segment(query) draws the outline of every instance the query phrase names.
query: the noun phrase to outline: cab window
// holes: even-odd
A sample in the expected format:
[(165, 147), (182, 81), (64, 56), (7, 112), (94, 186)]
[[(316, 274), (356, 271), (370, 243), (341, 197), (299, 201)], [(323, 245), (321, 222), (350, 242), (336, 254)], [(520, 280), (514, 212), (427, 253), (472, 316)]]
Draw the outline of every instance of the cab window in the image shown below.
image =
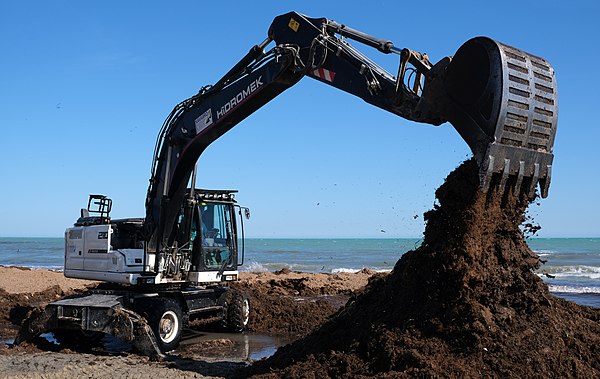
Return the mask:
[(226, 204), (212, 203), (207, 203), (203, 202), (200, 206), (201, 214), (202, 255), (204, 258), (204, 264), (206, 269), (212, 269), (219, 270), (225, 263), (226, 267), (233, 263), (232, 255), (234, 250), (232, 231), (232, 218), (230, 206)]

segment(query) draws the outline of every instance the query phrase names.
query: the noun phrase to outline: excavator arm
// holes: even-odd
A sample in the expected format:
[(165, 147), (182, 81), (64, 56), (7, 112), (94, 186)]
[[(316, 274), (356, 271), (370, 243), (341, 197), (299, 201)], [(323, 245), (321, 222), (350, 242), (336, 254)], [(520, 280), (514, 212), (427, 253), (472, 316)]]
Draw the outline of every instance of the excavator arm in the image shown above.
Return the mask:
[[(251, 114), (304, 77), (308, 76), (361, 98), (371, 104), (410, 120), (435, 125), (450, 122), (470, 147), (480, 167), (481, 190), (486, 191), (494, 177), (517, 192), (524, 191), (533, 197), (539, 183), (542, 197), (547, 197), (550, 181), (558, 108), (555, 76), (551, 65), (543, 59), (484, 37), (477, 37), (465, 43), (453, 57), (447, 57), (432, 65), (426, 54), (395, 47), (391, 41), (379, 39), (324, 18), (309, 18), (293, 11), (275, 18), (263, 43), (257, 45), (214, 85), (203, 87), (199, 93), (177, 105), (164, 123), (157, 141), (146, 203), (145, 231), (148, 251), (162, 254), (172, 247), (172, 228), (184, 202), (186, 188), (199, 157), (210, 144)], [(399, 69), (395, 76), (390, 74), (350, 44), (350, 39), (374, 48), (385, 54), (399, 55)], [(265, 51), (272, 41), (276, 46)]]
[(156, 144), (151, 178), (146, 201), (146, 211), (145, 226), (149, 251), (160, 252), (162, 247), (169, 246), (172, 228), (182, 206), (187, 185), (198, 158), (209, 145), (241, 121), (302, 78), (304, 74), (293, 69), (295, 65), (296, 52), (292, 47), (278, 46), (267, 52), (263, 51), (265, 43), (255, 46), (236, 66), (214, 85), (205, 87), (196, 95), (182, 102), (176, 106), (163, 125)]

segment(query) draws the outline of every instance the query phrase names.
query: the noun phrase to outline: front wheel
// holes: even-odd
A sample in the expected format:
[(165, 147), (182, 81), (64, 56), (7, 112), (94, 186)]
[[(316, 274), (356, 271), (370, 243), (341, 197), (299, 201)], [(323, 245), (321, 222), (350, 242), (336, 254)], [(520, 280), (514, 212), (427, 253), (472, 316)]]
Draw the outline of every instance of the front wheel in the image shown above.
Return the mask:
[(149, 324), (156, 337), (160, 350), (165, 353), (175, 349), (178, 345), (180, 341), (183, 327), (183, 319), (181, 307), (176, 300), (168, 299), (162, 299), (151, 305), (153, 305), (149, 312)]
[(248, 297), (240, 292), (234, 291), (230, 291), (227, 297), (225, 308), (225, 325), (228, 330), (234, 332), (241, 332), (245, 330), (249, 322), (250, 308)]

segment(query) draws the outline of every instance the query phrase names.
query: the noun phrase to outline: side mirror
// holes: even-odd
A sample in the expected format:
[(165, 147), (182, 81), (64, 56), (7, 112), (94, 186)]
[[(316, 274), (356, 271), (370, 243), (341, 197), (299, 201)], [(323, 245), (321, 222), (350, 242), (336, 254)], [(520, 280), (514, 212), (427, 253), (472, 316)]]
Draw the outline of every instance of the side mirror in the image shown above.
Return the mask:
[(244, 210), (244, 214), (247, 220), (248, 219), (250, 218), (250, 212), (249, 208), (243, 208)]

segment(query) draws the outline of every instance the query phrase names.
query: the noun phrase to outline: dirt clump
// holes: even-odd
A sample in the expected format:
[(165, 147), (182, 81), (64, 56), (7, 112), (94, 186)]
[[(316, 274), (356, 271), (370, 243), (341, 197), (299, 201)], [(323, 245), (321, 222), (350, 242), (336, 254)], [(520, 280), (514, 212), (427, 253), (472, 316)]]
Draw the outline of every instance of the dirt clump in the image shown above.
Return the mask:
[(230, 339), (224, 338), (217, 339), (212, 339), (198, 342), (191, 344), (180, 345), (177, 350), (178, 357), (188, 357), (201, 356), (209, 354), (213, 357), (227, 358), (236, 347), (235, 342)]
[[(250, 284), (243, 282), (236, 284), (236, 289), (244, 292), (249, 298), (251, 309), (248, 330), (252, 332), (293, 335), (298, 336), (305, 335), (320, 325), (340, 307), (349, 298), (337, 296), (327, 299), (315, 296), (299, 296), (305, 292), (297, 290), (298, 284), (302, 285), (293, 278), (294, 285), (287, 280), (275, 282)], [(337, 299), (338, 305), (334, 304)]]
[(58, 300), (67, 294), (58, 285), (54, 285), (42, 291), (33, 293), (9, 293), (0, 287), (0, 335), (3, 338), (13, 338), (15, 337), (22, 322), (30, 311), (34, 308), (44, 306), (51, 301)]
[(494, 182), (486, 195), (479, 191), (478, 167), (473, 160), (468, 160), (452, 172), (436, 193), (438, 204), (424, 216), (427, 222), (423, 245), (403, 255), (389, 276), (373, 276), (364, 292), (355, 296), (321, 327), (311, 334), (279, 350), (269, 359), (257, 362), (244, 375), (272, 378), (333, 377), (572, 377), (591, 378), (600, 376), (600, 310), (574, 304), (551, 295), (542, 280), (532, 272), (539, 266), (539, 259), (527, 246), (520, 226), (524, 221), (529, 199), (523, 194), (516, 196), (510, 191), (501, 191)]
[(235, 284), (234, 289), (246, 294), (249, 298), (251, 310), (248, 330), (254, 332), (286, 335), (293, 338), (306, 335), (320, 325), (347, 302), (350, 297), (364, 287), (374, 272), (369, 270), (364, 270), (354, 273), (339, 273), (335, 274), (317, 273), (310, 274), (294, 271), (285, 268), (279, 271), (254, 273), (246, 272), (241, 273), (241, 281)]

